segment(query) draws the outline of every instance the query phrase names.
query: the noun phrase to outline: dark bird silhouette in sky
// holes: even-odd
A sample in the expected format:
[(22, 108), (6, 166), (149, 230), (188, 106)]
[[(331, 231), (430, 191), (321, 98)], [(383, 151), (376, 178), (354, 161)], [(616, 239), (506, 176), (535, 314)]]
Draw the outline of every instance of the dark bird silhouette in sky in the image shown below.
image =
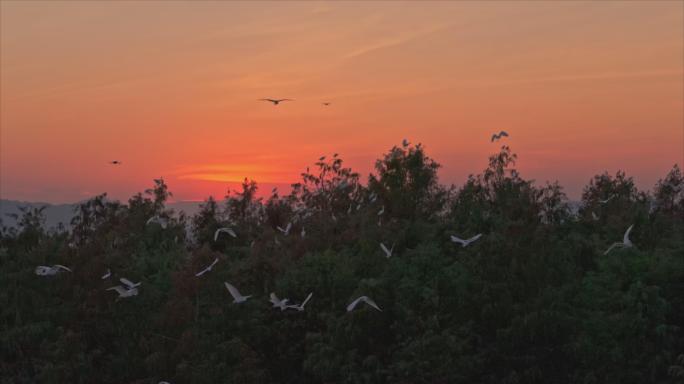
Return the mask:
[(330, 102), (323, 102), (322, 104), (325, 106), (328, 106), (332, 103)]
[(265, 98), (267, 99), (258, 99), (261, 101), (268, 101), (274, 104), (274, 105), (278, 105), (280, 102), (287, 101), (295, 101), (292, 99), (271, 99)]
[(113, 160), (115, 161), (111, 161), (110, 164), (115, 165), (121, 165), (121, 162), (117, 160)]
[(495, 142), (494, 141), (499, 139), (502, 137), (507, 137), (509, 136), (507, 132), (505, 131), (501, 131), (497, 134), (493, 134), (491, 138), (491, 142)]

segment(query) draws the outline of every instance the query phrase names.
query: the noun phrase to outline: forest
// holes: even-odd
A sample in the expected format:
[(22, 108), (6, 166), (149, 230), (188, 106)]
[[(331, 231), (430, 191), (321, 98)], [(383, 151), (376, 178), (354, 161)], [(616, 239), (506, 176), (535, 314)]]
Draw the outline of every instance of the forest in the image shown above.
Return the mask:
[[(505, 145), (489, 158), (488, 167), (459, 186), (444, 186), (438, 181), (439, 164), (428, 156), (423, 145), (400, 144), (382, 155), (367, 179), (345, 166), (339, 155), (322, 158), (303, 173), (289, 194), (261, 194), (255, 181), (245, 179), (242, 188), (219, 200), (208, 198), (192, 218), (165, 206), (172, 194), (163, 178), (125, 202), (114, 201), (103, 194), (80, 204), (70, 225), (47, 229), (41, 208), (23, 208), (16, 227), (3, 226), (0, 235), (0, 383), (392, 383), (499, 383), (684, 383), (684, 176), (675, 164), (650, 191), (640, 191), (624, 172), (596, 174), (584, 188), (578, 209), (573, 209), (560, 184), (528, 181), (515, 169), (516, 155)], [(294, 304), (313, 294), (303, 309), (274, 307), (268, 298), (272, 292)], [(114, 289), (122, 278), (139, 283), (133, 296), (120, 297)], [(231, 284), (250, 299), (235, 304), (224, 282)], [(359, 296), (368, 296), (380, 310), (362, 302), (350, 312), (346, 307)], [(451, 240), (453, 236), (466, 239), (480, 234), (479, 238), (466, 246)], [(217, 259), (211, 271), (195, 276)], [(236, 235), (218, 232), (227, 227)]]

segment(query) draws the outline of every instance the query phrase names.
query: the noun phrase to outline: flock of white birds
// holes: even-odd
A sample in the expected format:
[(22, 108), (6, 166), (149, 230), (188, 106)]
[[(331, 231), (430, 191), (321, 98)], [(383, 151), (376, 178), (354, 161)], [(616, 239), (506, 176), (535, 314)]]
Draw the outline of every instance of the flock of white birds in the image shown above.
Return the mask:
[[(118, 280), (123, 283), (106, 289), (118, 292), (118, 299), (132, 297), (138, 295), (141, 282), (135, 283), (123, 277)], [(312, 298), (313, 292), (309, 293), (305, 300), (299, 304), (288, 305), (289, 298), (279, 299), (275, 292), (271, 292), (269, 300), (274, 307), (283, 311), (290, 309), (304, 311), (305, 306)], [(41, 276), (54, 276), (61, 272), (73, 272), (68, 267), (57, 264), (50, 266), (37, 266), (34, 274)], [(245, 303), (252, 295), (244, 295), (233, 285), (228, 282), (224, 282), (225, 287), (233, 298), (233, 304)], [(353, 300), (345, 309), (349, 312), (353, 311), (361, 302), (379, 311), (382, 309), (370, 298), (364, 295)], [(604, 256), (616, 248), (628, 248), (634, 246), (629, 237), (633, 224), (624, 232), (623, 241), (614, 243), (604, 252)], [(465, 248), (480, 239), (484, 235), (480, 233), (466, 239), (451, 234), (450, 239), (453, 243), (458, 244)], [(223, 227), (216, 230), (214, 234), (214, 242), (218, 241), (221, 234), (225, 233), (233, 238), (238, 238), (237, 234), (231, 227)], [(158, 224), (165, 230), (169, 220), (156, 215), (147, 219), (146, 224)], [(212, 270), (220, 260), (215, 258), (211, 264), (195, 274), (198, 279)], [(387, 259), (391, 258), (394, 254), (394, 244), (389, 248), (380, 241), (379, 246)], [(503, 137), (510, 137), (506, 131), (500, 131), (491, 136), (491, 142), (497, 141)], [(284, 229), (280, 226), (275, 227), (284, 236), (288, 236), (292, 227), (292, 222), (289, 222)], [(284, 101), (294, 101), (291, 99), (260, 99), (277, 105)], [(382, 217), (385, 212), (385, 206), (382, 204), (377, 214), (379, 218), (378, 225), (382, 226)], [(606, 204), (617, 196), (614, 194), (605, 199), (599, 200), (599, 204)], [(374, 192), (368, 198), (369, 203), (376, 203), (378, 196)], [(101, 277), (104, 281), (112, 276), (110, 269)], [(306, 231), (303, 226), (299, 234), (303, 239), (306, 235)], [(407, 148), (409, 143), (405, 138), (401, 144)], [(598, 216), (591, 211), (592, 219), (599, 220)], [(348, 215), (352, 212), (353, 204), (349, 204)], [(361, 209), (361, 203), (357, 203), (356, 210)], [(120, 165), (119, 160), (110, 163)], [(332, 220), (337, 221), (336, 217), (332, 214)], [(326, 156), (322, 156), (319, 160), (323, 161)], [(276, 244), (280, 244), (277, 237)], [(327, 106), (331, 103), (323, 103)]]
[[(280, 299), (275, 292), (271, 292), (269, 298), (272, 307), (281, 311), (291, 310), (304, 311), (306, 305), (312, 298), (313, 292), (309, 293), (307, 297), (299, 304), (287, 304), (291, 301), (287, 298)], [(123, 277), (118, 280), (123, 283), (106, 289), (118, 292), (118, 299), (132, 297), (138, 295), (141, 282), (135, 283)], [(54, 276), (61, 272), (73, 272), (68, 267), (57, 264), (50, 266), (37, 266), (34, 272), (40, 276)], [(235, 286), (228, 282), (223, 282), (235, 305), (247, 302), (253, 295), (243, 295)], [(354, 299), (346, 308), (346, 312), (351, 312), (358, 307), (361, 302), (376, 310), (382, 312), (382, 310), (375, 301), (364, 295)], [(613, 243), (603, 254), (606, 255), (615, 248), (628, 248), (634, 246), (629, 237), (634, 225), (631, 225), (624, 234), (622, 241)], [(484, 235), (480, 233), (469, 238), (464, 239), (454, 235), (450, 235), (450, 240), (464, 248), (479, 240)], [(220, 235), (224, 233), (234, 238), (238, 237), (237, 233), (230, 227), (223, 227), (216, 230), (214, 234), (214, 242), (218, 241)], [(168, 220), (159, 216), (153, 216), (148, 219), (146, 224), (157, 224), (166, 229)], [(381, 250), (388, 259), (394, 255), (394, 244), (389, 248), (380, 241), (379, 246)], [(211, 264), (194, 275), (199, 278), (210, 272), (219, 261), (216, 257)], [(284, 236), (288, 236), (292, 227), (292, 222), (289, 222), (284, 229), (280, 226), (275, 227)], [(506, 131), (501, 131), (491, 136), (491, 142), (497, 141), (503, 137), (510, 137)], [(260, 99), (277, 105), (284, 101), (295, 101), (291, 99)], [(385, 206), (382, 204), (377, 214), (379, 218), (378, 225), (382, 225), (382, 217), (385, 212)], [(613, 194), (607, 198), (597, 201), (601, 204), (606, 204), (617, 196)], [(378, 196), (373, 192), (368, 199), (368, 203), (376, 203)], [(110, 278), (112, 274), (109, 268), (102, 278), (104, 280)], [(306, 231), (303, 226), (299, 234), (303, 239), (306, 235)], [(402, 145), (406, 148), (410, 143), (404, 138)], [(593, 220), (600, 219), (595, 213), (591, 212)], [(349, 204), (348, 215), (352, 212), (353, 204)], [(121, 165), (120, 160), (110, 162), (116, 165)], [(334, 222), (337, 220), (333, 213), (331, 218)], [(361, 208), (361, 202), (356, 207), (357, 211)], [(328, 107), (329, 101), (322, 104)], [(319, 160), (323, 161), (326, 156), (322, 156)], [(166, 381), (158, 384), (168, 384)], [(276, 238), (276, 244), (280, 244)]]

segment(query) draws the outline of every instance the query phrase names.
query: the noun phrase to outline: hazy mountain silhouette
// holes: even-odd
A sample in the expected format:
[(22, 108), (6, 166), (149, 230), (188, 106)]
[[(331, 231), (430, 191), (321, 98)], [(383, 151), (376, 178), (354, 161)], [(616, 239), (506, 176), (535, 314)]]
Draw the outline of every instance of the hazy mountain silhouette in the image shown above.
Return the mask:
[[(45, 224), (46, 228), (54, 228), (61, 223), (68, 226), (74, 214), (74, 210), (81, 202), (66, 204), (53, 204), (42, 202), (29, 202), (25, 201), (0, 199), (0, 219), (3, 224), (9, 227), (13, 227), (16, 223), (15, 219), (8, 215), (15, 214), (22, 216), (19, 207), (26, 206), (33, 208), (46, 207), (44, 212), (46, 220)], [(166, 205), (178, 213), (182, 211), (191, 216), (199, 212), (201, 201), (181, 201), (169, 203)]]

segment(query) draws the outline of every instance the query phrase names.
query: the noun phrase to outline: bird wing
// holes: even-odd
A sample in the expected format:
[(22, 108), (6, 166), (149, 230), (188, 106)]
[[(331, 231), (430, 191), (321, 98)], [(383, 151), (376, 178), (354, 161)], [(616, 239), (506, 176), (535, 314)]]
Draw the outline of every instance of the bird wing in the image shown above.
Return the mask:
[(629, 235), (634, 225), (632, 224), (626, 231), (623, 237), (623, 243), (626, 244), (631, 244), (631, 242), (629, 238)]
[(483, 234), (478, 234), (476, 235), (466, 241), (468, 241), (468, 243), (473, 242), (479, 239), (482, 235)]
[(466, 241), (456, 236), (452, 235), (450, 237), (452, 242), (464, 244), (465, 242)]
[(269, 301), (276, 306), (280, 304), (280, 301), (274, 292), (271, 292)]
[(35, 274), (43, 276), (47, 275), (52, 268), (51, 267), (43, 266), (37, 266), (35, 269)]
[(611, 250), (617, 246), (621, 245), (623, 243), (615, 243), (611, 245), (604, 253), (604, 255), (607, 255)]
[(285, 233), (289, 233), (290, 230), (292, 226), (292, 225), (291, 221), (290, 223), (288, 223), (287, 227), (286, 225)]
[(382, 243), (380, 243), (380, 246), (381, 248), (384, 252), (388, 258), (392, 256), (392, 252)]
[(218, 257), (209, 265), (208, 269), (209, 267), (210, 269), (217, 264), (219, 260)]
[(281, 228), (283, 227), (277, 226), (276, 228), (280, 231), (284, 233), (285, 233), (285, 229)]
[(355, 308), (359, 301), (363, 300), (365, 297), (366, 296), (361, 296), (350, 303), (347, 307), (347, 311), (349, 312), (353, 310)]
[(224, 282), (224, 284), (233, 298), (235, 299), (239, 299), (243, 297), (237, 289), (237, 288), (227, 282)]
[(134, 283), (126, 278), (123, 278), (123, 277), (119, 279), (121, 282), (130, 288), (133, 288), (139, 285), (141, 283)]
[(114, 290), (120, 295), (124, 295), (127, 291), (124, 287), (119, 285), (120, 286), (109, 287), (111, 288), (105, 289), (108, 290)]
[(215, 243), (216, 242), (218, 238), (218, 237), (222, 231), (222, 228), (215, 230), (214, 239)]
[(382, 312), (382, 311), (376, 303), (371, 299), (365, 296), (364, 295), (362, 300), (377, 310)]
[(231, 236), (234, 238), (237, 238), (237, 236), (235, 232), (230, 228), (225, 228), (226, 232)]
[(111, 276), (111, 272), (109, 268), (106, 273), (100, 278), (102, 279), (106, 279), (110, 277)]
[(505, 131), (501, 131), (499, 134), (499, 136), (502, 136), (509, 137), (508, 133)]
[(57, 268), (61, 269), (71, 272), (73, 271), (67, 267), (63, 265), (57, 264), (56, 264), (52, 266), (54, 267), (52, 268)]
[(304, 301), (300, 306), (300, 308), (303, 308), (308, 302), (311, 298), (313, 293), (311, 292)]
[(604, 204), (613, 199), (616, 195), (614, 194), (612, 195), (606, 199), (604, 200), (599, 200), (600, 203)]
[(277, 102), (277, 100), (271, 99), (259, 99), (259, 101), (266, 101), (273, 102), (273, 103)]
[(498, 139), (498, 136), (495, 134), (493, 134), (491, 138), (491, 142), (492, 142), (496, 139)]
[(200, 277), (201, 276), (210, 270), (210, 268), (208, 267), (199, 272), (195, 274), (196, 277)]
[(156, 222), (156, 216), (152, 216), (154, 217), (150, 217), (146, 222), (146, 224), (150, 224), (152, 222)]

